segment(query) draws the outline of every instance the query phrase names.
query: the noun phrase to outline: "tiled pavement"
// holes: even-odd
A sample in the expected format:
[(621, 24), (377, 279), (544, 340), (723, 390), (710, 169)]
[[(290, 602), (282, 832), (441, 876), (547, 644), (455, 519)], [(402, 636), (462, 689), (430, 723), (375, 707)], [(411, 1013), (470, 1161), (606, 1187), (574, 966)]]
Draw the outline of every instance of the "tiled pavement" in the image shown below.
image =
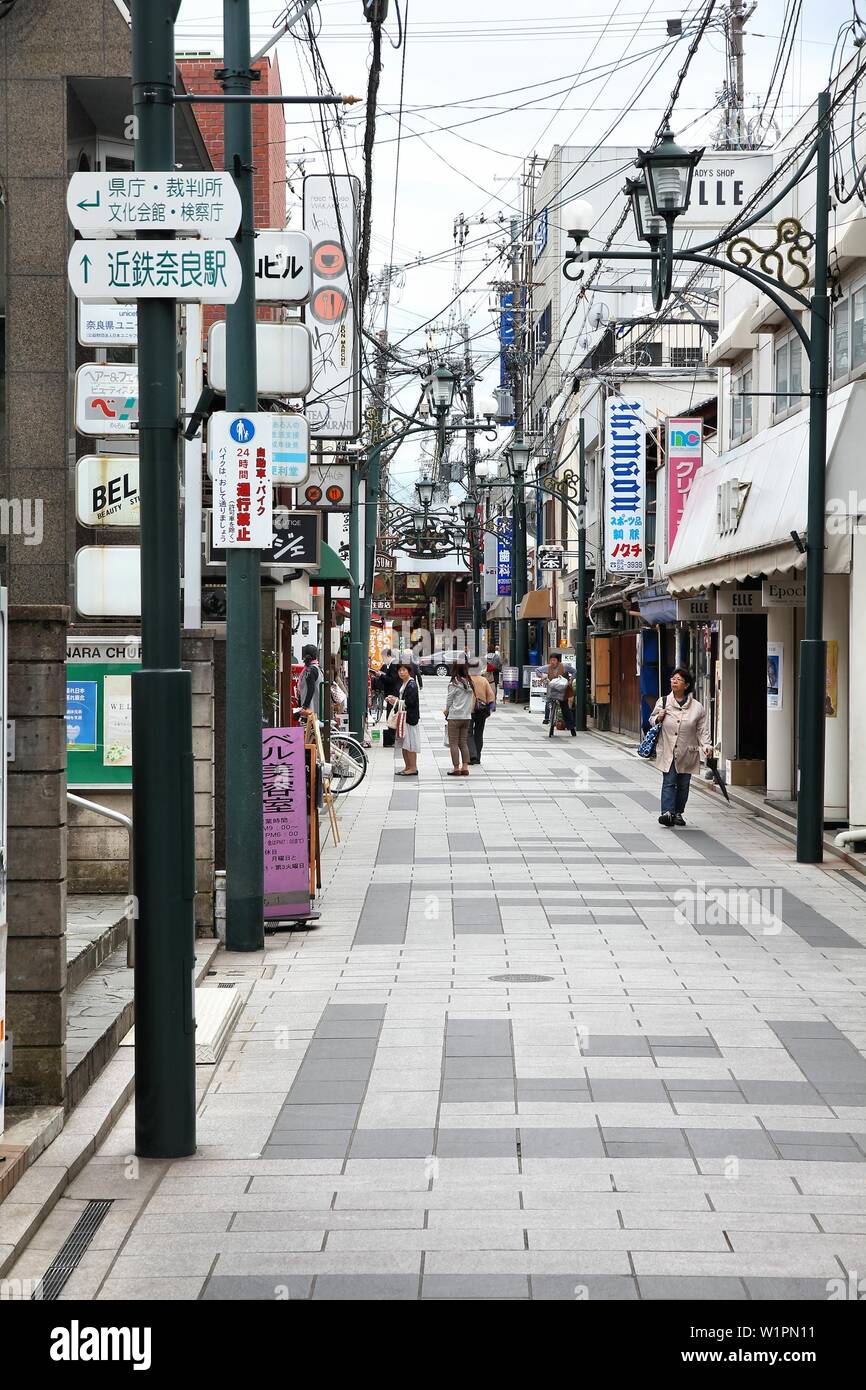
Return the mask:
[(90, 1197), (110, 1197), (113, 1207), (65, 1292), (67, 1297), (397, 1299), (770, 1299), (839, 1297), (850, 1272), (866, 1269), (866, 884), (831, 860), (821, 868), (796, 866), (791, 846), (752, 816), (695, 792), (683, 831), (657, 825), (658, 773), (593, 735), (549, 740), (524, 710), (500, 710), (488, 727), (483, 767), (466, 779), (445, 779), (440, 682), (429, 681), (424, 693), (424, 748), (419, 781), (393, 781), (391, 752), (374, 749), (372, 774), (345, 806), (343, 845), (330, 855), (317, 929), (269, 937), (263, 954), (218, 957), (221, 975), (255, 980), (245, 1014), (201, 1102), (198, 1155), (173, 1164), (134, 1161), (130, 1110), (38, 1234), (13, 1274), (38, 1277)]

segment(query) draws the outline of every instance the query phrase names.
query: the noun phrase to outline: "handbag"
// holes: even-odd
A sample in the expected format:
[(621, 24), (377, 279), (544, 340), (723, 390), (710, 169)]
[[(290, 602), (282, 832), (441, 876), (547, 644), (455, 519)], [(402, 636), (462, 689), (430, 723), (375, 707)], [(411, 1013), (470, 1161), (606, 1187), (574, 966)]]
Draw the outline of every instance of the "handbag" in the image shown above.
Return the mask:
[(401, 698), (392, 708), (387, 717), (386, 723), (388, 728), (399, 732), (400, 715), (403, 715), (405, 725), (405, 705)]
[(661, 724), (657, 723), (649, 728), (642, 738), (637, 750), (638, 756), (650, 760), (656, 757), (657, 749), (657, 745), (661, 730)]

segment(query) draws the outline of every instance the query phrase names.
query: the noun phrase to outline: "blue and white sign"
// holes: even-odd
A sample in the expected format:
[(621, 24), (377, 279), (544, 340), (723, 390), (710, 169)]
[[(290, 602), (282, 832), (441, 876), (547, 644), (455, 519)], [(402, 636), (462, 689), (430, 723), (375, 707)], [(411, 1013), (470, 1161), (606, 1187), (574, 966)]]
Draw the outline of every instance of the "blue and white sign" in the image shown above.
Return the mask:
[(549, 228), (549, 217), (548, 208), (544, 207), (537, 216), (535, 223), (535, 229), (533, 241), (534, 246), (533, 255), (533, 262), (536, 263), (547, 245)]
[(512, 589), (512, 520), (508, 518), (499, 518), (496, 525), (497, 537), (497, 596), (510, 596)]
[(98, 684), (95, 680), (82, 682), (67, 682), (66, 693), (66, 718), (67, 748), (74, 748), (79, 751), (95, 751), (97, 744), (97, 697)]
[(270, 477), (273, 445), (272, 424), (279, 417), (267, 412), (240, 414), (222, 411), (213, 413), (208, 424), (208, 440), (211, 474), (213, 481), (213, 544), (215, 548), (238, 548), (269, 550), (273, 539), (273, 489)]
[(240, 417), (233, 420), (229, 427), (230, 436), (236, 443), (249, 443), (255, 436), (255, 426), (251, 420), (245, 417)]
[(643, 574), (646, 567), (645, 532), (646, 518), (646, 432), (643, 401), (611, 396), (606, 405), (605, 474), (604, 502), (605, 518), (605, 569), (610, 574)]
[(304, 416), (297, 414), (273, 415), (272, 434), (272, 455), (271, 478), (273, 483), (294, 486), (306, 482), (310, 470), (309, 425)]

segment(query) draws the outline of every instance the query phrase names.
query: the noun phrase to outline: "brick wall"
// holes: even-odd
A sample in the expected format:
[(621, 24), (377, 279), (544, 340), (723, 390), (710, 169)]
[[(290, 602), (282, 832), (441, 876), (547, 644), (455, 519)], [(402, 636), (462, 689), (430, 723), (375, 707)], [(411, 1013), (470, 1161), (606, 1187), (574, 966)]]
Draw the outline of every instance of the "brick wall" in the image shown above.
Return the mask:
[[(254, 219), (256, 228), (283, 228), (286, 216), (285, 119), (282, 105), (253, 105), (253, 163)], [(215, 104), (193, 104), (192, 108), (214, 168), (224, 169), (223, 106)], [(220, 93), (222, 89), (213, 74), (222, 66), (222, 58), (182, 59), (177, 62), (187, 91), (201, 93)], [(264, 95), (282, 93), (278, 62), (267, 57), (253, 65), (263, 75), (253, 86), (254, 93)], [(226, 316), (222, 306), (204, 306), (203, 327), (205, 336), (214, 322)], [(279, 309), (262, 305), (256, 310), (259, 321), (273, 321), (279, 318)]]

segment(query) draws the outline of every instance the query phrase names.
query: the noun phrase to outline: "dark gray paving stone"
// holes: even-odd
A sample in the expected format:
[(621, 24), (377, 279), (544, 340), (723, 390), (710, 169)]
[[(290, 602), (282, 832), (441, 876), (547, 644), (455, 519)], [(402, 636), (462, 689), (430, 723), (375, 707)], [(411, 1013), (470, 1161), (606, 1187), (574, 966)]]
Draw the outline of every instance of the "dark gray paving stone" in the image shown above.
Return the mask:
[(501, 931), (501, 922), (498, 904), (495, 896), (480, 898), (459, 897), (455, 894), (452, 904), (452, 916), (455, 930), (459, 927), (485, 928), (489, 926)]
[(750, 1298), (755, 1301), (777, 1301), (781, 1302), (799, 1300), (826, 1301), (828, 1297), (828, 1280), (797, 1278), (748, 1277), (744, 1279)]
[(459, 1057), (447, 1053), (445, 1061), (445, 1082), (469, 1080), (481, 1081), (486, 1079), (509, 1080), (513, 1079), (513, 1063), (509, 1057)]
[(607, 1035), (590, 1032), (586, 1041), (581, 1044), (581, 1052), (588, 1056), (649, 1056), (649, 1047), (647, 1039), (643, 1036), (621, 1035)]
[(504, 1079), (482, 1079), (480, 1080), (465, 1080), (445, 1081), (442, 1092), (443, 1103), (496, 1102), (508, 1102), (514, 1100), (514, 1081)]
[(306, 1080), (299, 1074), (291, 1088), (288, 1100), (293, 1104), (336, 1104), (362, 1101), (368, 1085), (368, 1079), (348, 1079), (341, 1081), (331, 1080), (327, 1081), (315, 1079)]
[(369, 885), (352, 945), (377, 944), (404, 944), (411, 892), (409, 884), (376, 883)]
[(742, 1105), (746, 1103), (744, 1097), (738, 1091), (716, 1091), (710, 1090), (701, 1092), (691, 1091), (684, 1091), (668, 1083), (668, 1090), (672, 1104), (676, 1107), (681, 1107), (699, 1104), (727, 1106)]
[(511, 1023), (506, 1019), (472, 1019), (456, 1018), (449, 1015), (447, 1019), (447, 1032), (450, 1037), (469, 1036), (484, 1034), (509, 1039)]
[(341, 1160), (345, 1158), (347, 1151), (347, 1145), (341, 1146), (328, 1144), (316, 1145), (273, 1143), (269, 1142), (263, 1151), (263, 1157), (279, 1160), (306, 1161), (323, 1160)]
[(790, 1161), (865, 1162), (863, 1154), (855, 1148), (844, 1146), (820, 1146), (809, 1144), (780, 1144), (779, 1148), (781, 1157)]
[(493, 918), (485, 920), (471, 920), (454, 922), (454, 936), (489, 935), (503, 935), (502, 922), (497, 918), (494, 922)]
[(771, 1080), (743, 1080), (740, 1084), (747, 1101), (754, 1104), (772, 1104), (819, 1105), (823, 1104), (822, 1098), (816, 1090), (807, 1082)]
[(521, 1090), (520, 1084), (518, 1084), (517, 1096), (518, 1106), (543, 1103), (552, 1104), (586, 1104), (590, 1102), (589, 1090), (540, 1090), (527, 1093)]
[(540, 1301), (636, 1301), (638, 1297), (636, 1282), (633, 1278), (625, 1276), (578, 1275), (533, 1275), (531, 1279), (532, 1299)]
[(781, 1020), (779, 1021), (769, 1021), (769, 1025), (782, 1041), (790, 1039), (843, 1039), (844, 1035), (836, 1026), (827, 1021), (794, 1020), (790, 1021)]
[(488, 1273), (456, 1274), (437, 1273), (424, 1275), (422, 1285), (422, 1300), (481, 1300), (488, 1301), (529, 1299), (529, 1285), (527, 1276), (515, 1274), (492, 1274)]
[(340, 1001), (328, 1003), (323, 1015), (323, 1021), (356, 1020), (384, 1020), (387, 1005), (372, 1003), (353, 1003)]
[(425, 1158), (433, 1154), (434, 1130), (421, 1128), (394, 1128), (382, 1129), (357, 1130), (351, 1147), (351, 1159), (378, 1158)]
[(640, 854), (649, 853), (656, 854), (660, 852), (655, 844), (645, 835), (641, 833), (621, 833), (614, 834), (614, 838), (620, 846), (631, 854)]
[(612, 767), (607, 765), (593, 763), (590, 768), (590, 775), (606, 783), (621, 784), (628, 782), (629, 778)]
[(413, 812), (418, 810), (418, 793), (402, 789), (393, 793), (390, 802), (390, 810), (396, 812)]
[(476, 832), (448, 832), (448, 839), (449, 850), (453, 853), (484, 852), (484, 843), (480, 834)]
[(308, 1085), (323, 1081), (367, 1080), (371, 1072), (371, 1059), (350, 1057), (340, 1059), (313, 1061), (304, 1060), (298, 1072), (293, 1085), (300, 1083)]
[(799, 899), (787, 889), (782, 889), (782, 919), (788, 927), (807, 942), (828, 949), (864, 949), (863, 945), (808, 904)]
[(210, 1278), (200, 1296), (202, 1301), (280, 1301), (309, 1299), (314, 1275), (254, 1275), (250, 1276), (216, 1275)]
[(446, 1035), (446, 1057), (512, 1057), (511, 1037), (501, 1039), (494, 1036), (486, 1036), (482, 1034), (452, 1037)]
[(648, 1035), (648, 1042), (653, 1049), (659, 1046), (672, 1047), (688, 1047), (717, 1053), (718, 1049), (713, 1038), (707, 1034), (695, 1034), (693, 1035)]
[(699, 1301), (744, 1301), (748, 1298), (742, 1282), (739, 1278), (720, 1276), (675, 1276), (657, 1275), (653, 1276), (639, 1275), (638, 1283), (641, 1298), (646, 1300)]
[(684, 1092), (730, 1092), (734, 1096), (740, 1096), (740, 1088), (735, 1080), (728, 1078), (671, 1078), (667, 1080), (668, 1089)]
[(611, 808), (614, 804), (608, 797), (598, 794), (585, 794), (581, 793), (578, 798), (583, 805), (589, 809), (604, 808)]
[(836, 1089), (828, 1088), (825, 1084), (820, 1091), (824, 1103), (837, 1109), (841, 1107), (866, 1107), (866, 1089), (859, 1086), (843, 1089)]
[(739, 1158), (762, 1159), (773, 1159), (777, 1157), (776, 1151), (766, 1134), (761, 1130), (686, 1129), (686, 1134), (693, 1152), (697, 1158), (724, 1158), (732, 1155)]
[(321, 1104), (295, 1103), (290, 1098), (279, 1114), (276, 1127), (283, 1129), (339, 1129), (343, 1130), (353, 1128), (360, 1108), (358, 1104)]
[(321, 1022), (316, 1029), (314, 1041), (319, 1041), (345, 1038), (374, 1039), (378, 1037), (380, 1030), (380, 1022), (376, 1019), (336, 1019)]
[(604, 1157), (604, 1150), (597, 1127), (553, 1128), (537, 1128), (521, 1125), (520, 1133), (522, 1154), (524, 1158), (571, 1158)]
[(692, 923), (695, 932), (700, 936), (709, 937), (717, 936), (724, 937), (742, 937), (751, 935), (746, 929), (737, 923), (730, 922), (709, 925)]
[(803, 1024), (771, 1021), (769, 1025), (783, 1043), (799, 1068), (820, 1093), (830, 1088), (835, 1092), (863, 1093), (866, 1089), (866, 1061), (845, 1036), (837, 1028), (831, 1036), (822, 1031), (832, 1025), (821, 1024), (822, 1035), (802, 1033)]
[(627, 793), (628, 797), (639, 805), (645, 810), (649, 812), (654, 812), (657, 816), (660, 812), (660, 795), (656, 795), (642, 790), (634, 789), (629, 789)]
[(386, 828), (381, 833), (380, 840), (375, 863), (384, 865), (403, 864), (409, 864), (413, 862), (415, 842), (415, 832), (413, 828)]
[(439, 1128), (436, 1144), (436, 1153), (441, 1157), (516, 1157), (516, 1131), (512, 1129), (447, 1129)]
[(588, 1097), (589, 1089), (588, 1081), (584, 1078), (578, 1077), (570, 1078), (545, 1078), (518, 1078), (517, 1085), (525, 1099), (531, 1099), (534, 1093), (555, 1093), (565, 1097), (572, 1094), (581, 1095)]
[(618, 1102), (633, 1101), (643, 1103), (662, 1102), (667, 1104), (668, 1098), (663, 1083), (654, 1079), (617, 1079), (600, 1079), (592, 1078), (591, 1083), (592, 1097), (595, 1102)]
[(360, 1274), (356, 1275), (320, 1274), (316, 1279), (312, 1301), (326, 1300), (341, 1301), (405, 1301), (418, 1299), (420, 1279), (418, 1275), (390, 1274)]
[(747, 870), (751, 868), (747, 860), (734, 851), (730, 847), (701, 830), (689, 826), (685, 828), (678, 828), (673, 837), (673, 844), (680, 836), (689, 847), (696, 850), (712, 865), (718, 867), (741, 867)]

